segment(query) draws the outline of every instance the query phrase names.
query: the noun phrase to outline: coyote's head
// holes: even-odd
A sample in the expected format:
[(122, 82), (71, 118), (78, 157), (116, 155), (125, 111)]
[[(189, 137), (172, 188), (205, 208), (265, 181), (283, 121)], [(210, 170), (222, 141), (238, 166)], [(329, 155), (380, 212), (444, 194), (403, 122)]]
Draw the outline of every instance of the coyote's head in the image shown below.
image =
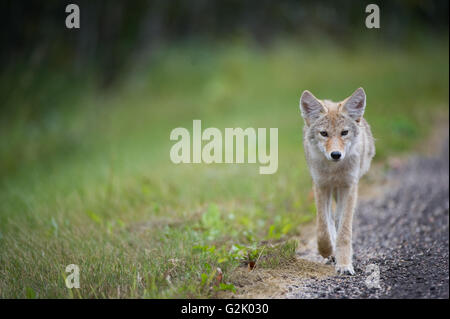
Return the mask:
[(302, 94), (300, 101), (300, 109), (306, 125), (305, 130), (306, 138), (321, 151), (328, 160), (333, 161), (339, 161), (344, 159), (346, 155), (350, 152), (357, 139), (359, 132), (359, 123), (363, 116), (366, 103), (366, 96), (363, 89), (359, 88), (349, 97), (341, 102), (336, 103), (326, 100), (319, 100), (313, 94), (306, 90)]

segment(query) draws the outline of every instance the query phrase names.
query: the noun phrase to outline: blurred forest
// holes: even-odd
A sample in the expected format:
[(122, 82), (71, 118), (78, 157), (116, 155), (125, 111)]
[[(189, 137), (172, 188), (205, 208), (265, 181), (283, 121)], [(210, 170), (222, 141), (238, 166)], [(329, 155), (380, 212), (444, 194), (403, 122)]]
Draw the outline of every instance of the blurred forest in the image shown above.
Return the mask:
[[(198, 0), (194, 1), (177, 0), (169, 1), (160, 0), (114, 1), (76, 1), (81, 10), (81, 28), (70, 30), (64, 27), (66, 5), (72, 2), (55, 0), (43, 1), (2, 1), (0, 7), (2, 14), (0, 63), (3, 76), (14, 68), (38, 68), (51, 67), (69, 74), (84, 73), (86, 67), (95, 67), (95, 72), (99, 72), (99, 87), (109, 87), (133, 60), (147, 57), (158, 47), (177, 41), (193, 38), (203, 41), (222, 41), (238, 37), (246, 37), (261, 45), (268, 45), (280, 35), (290, 35), (302, 41), (311, 37), (325, 37), (344, 44), (358, 39), (368, 30), (362, 27), (366, 16), (365, 7), (369, 2), (345, 0), (341, 1), (267, 1), (241, 1), (237, 0), (217, 1)], [(438, 35), (448, 31), (448, 16), (449, 2), (445, 0), (423, 1), (409, 0), (384, 1), (379, 4), (381, 13), (381, 27), (383, 31), (383, 42), (396, 43), (409, 39), (418, 32), (429, 35)], [(2, 96), (8, 95), (8, 90), (2, 87)]]

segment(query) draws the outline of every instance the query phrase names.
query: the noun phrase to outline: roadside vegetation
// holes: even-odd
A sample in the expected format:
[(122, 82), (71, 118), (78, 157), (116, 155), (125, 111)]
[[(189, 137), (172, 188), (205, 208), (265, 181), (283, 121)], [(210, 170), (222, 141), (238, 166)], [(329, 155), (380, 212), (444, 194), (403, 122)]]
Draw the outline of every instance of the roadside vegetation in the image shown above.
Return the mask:
[[(0, 298), (189, 298), (213, 297), (221, 290), (232, 291), (236, 289), (227, 279), (236, 267), (274, 267), (293, 257), (297, 243), (291, 238), (301, 233), (303, 224), (312, 220), (315, 213), (310, 180), (302, 149), (302, 120), (299, 113), (298, 102), (301, 92), (307, 88), (319, 98), (342, 100), (362, 85), (368, 96), (366, 116), (376, 138), (377, 155), (375, 161), (382, 162), (390, 155), (406, 152), (428, 137), (435, 115), (448, 116), (448, 41), (438, 42), (424, 40), (406, 47), (386, 46), (364, 43), (343, 49), (331, 43), (298, 43), (282, 41), (266, 48), (239, 43), (205, 46), (200, 43), (187, 43), (162, 49), (127, 75), (112, 89), (101, 91), (94, 86), (95, 78), (88, 73), (68, 78), (56, 70), (36, 68), (33, 72), (17, 67), (0, 80), (0, 86), (7, 99), (0, 123)], [(171, 129), (184, 126), (191, 132), (193, 119), (202, 119), (202, 127), (216, 127), (223, 131), (225, 127), (278, 127), (279, 142), (279, 164), (277, 174), (258, 175), (258, 164), (173, 164), (169, 157)], [(65, 267), (70, 264), (80, 265), (80, 289), (67, 289), (65, 285)]]

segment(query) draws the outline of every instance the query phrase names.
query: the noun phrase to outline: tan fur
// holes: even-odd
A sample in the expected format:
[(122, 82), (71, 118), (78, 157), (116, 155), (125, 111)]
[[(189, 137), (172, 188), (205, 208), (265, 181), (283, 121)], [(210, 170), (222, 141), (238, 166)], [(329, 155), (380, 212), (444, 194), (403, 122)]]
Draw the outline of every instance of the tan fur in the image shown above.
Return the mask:
[[(365, 92), (361, 87), (350, 97), (338, 103), (327, 100), (319, 100), (306, 90), (303, 94), (300, 103), (300, 108), (305, 121), (303, 141), (307, 163), (313, 180), (315, 198), (317, 210), (317, 237), (319, 253), (325, 258), (330, 257), (336, 257), (336, 272), (354, 274), (352, 263), (352, 227), (353, 215), (357, 201), (358, 181), (369, 170), (371, 161), (375, 153), (374, 141), (369, 125), (363, 117), (365, 106)], [(332, 159), (331, 152), (338, 152), (342, 155), (339, 160)], [(336, 202), (336, 210), (334, 215), (332, 209), (332, 198), (334, 194)], [(347, 135), (343, 136), (342, 131), (348, 131)], [(322, 136), (320, 132), (326, 132), (327, 136)]]

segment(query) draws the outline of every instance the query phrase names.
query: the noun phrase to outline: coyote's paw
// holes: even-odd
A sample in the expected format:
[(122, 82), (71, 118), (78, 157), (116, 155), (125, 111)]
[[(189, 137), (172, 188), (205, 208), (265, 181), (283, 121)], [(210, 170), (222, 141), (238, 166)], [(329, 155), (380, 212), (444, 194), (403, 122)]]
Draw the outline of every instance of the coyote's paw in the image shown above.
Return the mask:
[(330, 265), (334, 265), (336, 264), (336, 260), (334, 256), (328, 256), (330, 257), (326, 258), (326, 260), (325, 264)]
[(335, 268), (336, 272), (341, 275), (354, 275), (355, 273), (354, 269), (352, 265), (353, 264), (348, 264), (350, 265), (336, 265)]

